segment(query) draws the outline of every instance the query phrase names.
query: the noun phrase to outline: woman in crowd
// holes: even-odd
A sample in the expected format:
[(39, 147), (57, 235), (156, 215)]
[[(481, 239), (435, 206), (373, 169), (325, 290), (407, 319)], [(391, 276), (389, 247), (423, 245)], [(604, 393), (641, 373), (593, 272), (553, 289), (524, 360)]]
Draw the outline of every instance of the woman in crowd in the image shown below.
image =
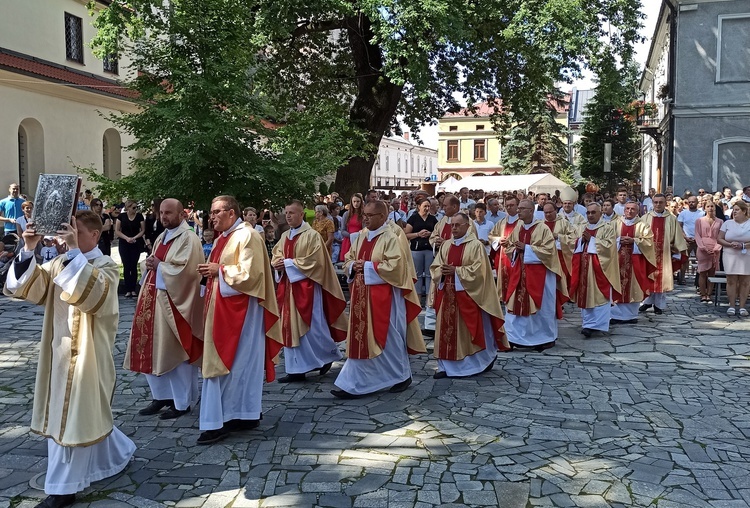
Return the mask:
[(144, 239), (147, 251), (147, 253), (153, 252), (153, 245), (160, 234), (164, 231), (164, 227), (161, 222), (160, 217), (160, 206), (163, 199), (152, 199), (150, 207), (150, 213), (147, 214), (145, 218), (145, 230)]
[(723, 263), (727, 278), (727, 293), (729, 300), (729, 308), (727, 312), (728, 316), (733, 316), (738, 312), (735, 308), (739, 299), (739, 316), (747, 316), (748, 312), (745, 306), (750, 288), (750, 255), (747, 250), (750, 245), (750, 221), (748, 221), (748, 205), (741, 200), (737, 200), (733, 206), (733, 218), (724, 222), (720, 229), (718, 243), (723, 246)]
[(332, 246), (332, 259), (334, 263), (338, 261), (340, 256), (341, 244), (343, 237), (341, 233), (341, 227), (342, 219), (340, 216), (340, 211), (341, 207), (337, 201), (331, 201), (328, 205), (329, 215), (334, 224), (334, 238)]
[(408, 240), (410, 241), (410, 248), (417, 276), (416, 290), (418, 295), (426, 295), (429, 290), (431, 281), (430, 272), (430, 266), (434, 260), (434, 256), (432, 248), (429, 243), (429, 238), (438, 221), (434, 216), (430, 214), (431, 204), (429, 198), (420, 198), (417, 203), (417, 213), (412, 214), (407, 221), (404, 231)]
[(334, 236), (334, 222), (330, 219), (328, 207), (324, 204), (319, 204), (315, 206), (315, 217), (312, 226), (321, 236), (324, 242), (329, 255), (330, 257), (332, 253), (332, 247)]
[(351, 246), (352, 242), (363, 227), (363, 201), (361, 193), (355, 193), (351, 198), (349, 208), (342, 218), (341, 232), (343, 237), (341, 248), (340, 260), (343, 261)]
[(104, 255), (111, 256), (111, 244), (114, 237), (114, 226), (113, 221), (109, 214), (103, 211), (103, 203), (101, 199), (93, 198), (91, 201), (91, 210), (95, 213), (100, 216), (103, 226), (99, 240), (98, 247)]
[(115, 225), (115, 234), (119, 239), (118, 248), (123, 266), (124, 291), (126, 297), (133, 297), (137, 296), (136, 290), (137, 282), (137, 273), (139, 256), (145, 249), (145, 243), (143, 239), (145, 232), (145, 220), (142, 214), (138, 212), (136, 203), (131, 200), (127, 200), (123, 212), (118, 215)]
[(246, 207), (243, 211), (243, 217), (244, 221), (249, 223), (255, 230), (264, 235), (264, 227), (258, 224), (258, 219), (257, 210), (252, 207)]
[(711, 303), (711, 295), (713, 291), (713, 284), (709, 282), (708, 278), (714, 276), (719, 264), (719, 259), (722, 247), (718, 242), (719, 235), (721, 227), (724, 221), (716, 216), (716, 205), (711, 201), (706, 201), (704, 205), (705, 216), (696, 220), (695, 229), (695, 239), (697, 246), (696, 256), (697, 262), (697, 269), (699, 276), (699, 287), (701, 298), (701, 302), (707, 303)]

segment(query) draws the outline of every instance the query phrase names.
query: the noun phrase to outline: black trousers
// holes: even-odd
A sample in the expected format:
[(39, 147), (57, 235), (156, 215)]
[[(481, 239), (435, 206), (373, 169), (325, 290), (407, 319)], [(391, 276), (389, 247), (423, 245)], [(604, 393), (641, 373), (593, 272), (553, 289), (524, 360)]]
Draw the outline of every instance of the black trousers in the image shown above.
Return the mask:
[(139, 242), (133, 243), (128, 243), (121, 239), (118, 243), (118, 249), (123, 265), (124, 277), (124, 292), (135, 292), (137, 287), (137, 277), (138, 261), (142, 250), (142, 246)]

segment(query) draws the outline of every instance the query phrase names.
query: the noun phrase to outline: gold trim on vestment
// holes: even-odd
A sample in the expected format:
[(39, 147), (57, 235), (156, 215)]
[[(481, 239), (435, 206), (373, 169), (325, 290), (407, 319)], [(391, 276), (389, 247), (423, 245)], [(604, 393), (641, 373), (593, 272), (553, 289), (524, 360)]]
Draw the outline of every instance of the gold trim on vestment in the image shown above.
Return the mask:
[(95, 314), (102, 307), (105, 302), (108, 295), (109, 287), (109, 283), (105, 277), (104, 282), (104, 289), (102, 295), (100, 299), (97, 303), (89, 312), (91, 314)]
[(98, 279), (99, 274), (99, 270), (92, 266), (92, 272), (80, 297), (74, 301), (70, 301), (66, 302), (71, 305), (78, 305), (82, 302), (86, 301), (90, 294), (95, 284)]
[[(40, 268), (39, 270), (34, 270), (29, 280), (22, 291), (20, 295), (16, 297), (27, 301), (28, 295), (37, 279), (44, 273)], [(45, 289), (40, 300), (33, 303), (38, 304), (44, 301), (48, 290), (46, 283), (45, 285)]]
[(101, 437), (97, 438), (96, 440), (84, 443), (69, 444), (65, 444), (59, 441), (55, 437), (42, 432), (37, 431), (33, 429), (29, 431), (40, 436), (51, 439), (60, 446), (68, 448), (81, 447), (85, 447), (92, 446), (101, 442), (111, 435), (114, 429), (114, 424), (112, 429)]
[(61, 418), (62, 417), (59, 435), (60, 440), (62, 440), (65, 432), (68, 414), (68, 410), (72, 388), (72, 383), (79, 351), (78, 345), (80, 329), (81, 311), (76, 307), (74, 307), (73, 325), (71, 331), (71, 355), (64, 401)]

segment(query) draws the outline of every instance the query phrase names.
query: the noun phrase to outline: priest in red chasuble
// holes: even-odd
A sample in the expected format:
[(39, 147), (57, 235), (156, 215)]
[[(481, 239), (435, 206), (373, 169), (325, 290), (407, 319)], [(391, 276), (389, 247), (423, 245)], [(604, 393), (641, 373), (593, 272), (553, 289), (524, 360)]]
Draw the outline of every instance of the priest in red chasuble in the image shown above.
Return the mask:
[(249, 223), (243, 222), (240, 207), (235, 198), (230, 196), (220, 196), (213, 199), (210, 210), (211, 221), (217, 234), (209, 260), (197, 268), (200, 274), (207, 278), (204, 313), (204, 352), (202, 366), (203, 383), (201, 400), (200, 429), (204, 432), (199, 436), (198, 444), (209, 444), (225, 438), (230, 432), (258, 427), (261, 414), (261, 401), (264, 378), (269, 382), (275, 379), (274, 360), (283, 346), (272, 270), (263, 237)]
[(618, 256), (620, 275), (621, 291), (615, 294), (613, 300), (615, 304), (612, 309), (611, 320), (612, 324), (635, 324), (638, 320), (639, 305), (650, 292), (653, 282), (653, 273), (656, 264), (652, 230), (638, 215), (639, 207), (637, 203), (629, 202), (624, 205), (624, 214), (613, 221), (617, 236)]
[[(540, 351), (554, 347), (558, 333), (557, 320), (562, 318), (562, 306), (568, 299), (567, 285), (561, 264), (555, 239), (549, 225), (542, 221), (534, 219), (534, 206), (531, 200), (521, 200), (518, 206), (519, 226), (515, 228), (509, 239), (507, 252), (511, 262), (508, 284), (508, 298), (506, 302), (506, 332), (511, 345), (530, 348)], [(555, 207), (551, 204), (547, 203), (544, 210)], [(567, 223), (566, 219), (560, 218), (560, 222)]]
[(346, 302), (323, 239), (304, 219), (304, 205), (299, 201), (293, 201), (285, 207), (285, 216), (290, 229), (283, 234), (273, 250), (272, 266), (275, 270), (278, 284), (276, 295), (280, 314), (286, 376), (279, 378), (280, 383), (305, 382), (307, 372), (318, 371), (322, 376), (329, 371), (333, 362), (343, 357), (336, 343), (346, 339), (347, 321), (345, 313)]
[(469, 229), (471, 221), (465, 213), (454, 214), (451, 225), (453, 239), (443, 242), (430, 268), (433, 283), (432, 288), (437, 319), (434, 354), (438, 362), (438, 371), (432, 376), (436, 379), (448, 377), (466, 377), (490, 371), (494, 365), (497, 350), (505, 351), (510, 350), (503, 327), (503, 315), (498, 298), (489, 260), (483, 245)]
[(167, 406), (167, 410), (160, 414), (160, 419), (173, 419), (188, 413), (191, 405), (198, 401), (198, 362), (202, 356), (203, 316), (203, 301), (200, 295), (200, 275), (197, 270), (199, 264), (204, 262), (201, 242), (184, 219), (184, 208), (181, 202), (175, 199), (165, 199), (160, 206), (160, 220), (165, 229), (154, 242), (153, 254), (146, 259), (146, 271), (137, 302), (123, 368), (145, 374), (153, 399), (149, 405), (139, 411), (140, 415), (154, 415)]
[(494, 253), (494, 266), (497, 276), (497, 282), (498, 294), (501, 301), (506, 301), (507, 297), (507, 284), (509, 275), (510, 261), (507, 255), (508, 240), (511, 234), (518, 223), (517, 207), (519, 202), (517, 197), (513, 196), (505, 197), (505, 208), (507, 216), (497, 222), (489, 234), (488, 238), (492, 248), (491, 253)]
[(674, 289), (674, 273), (680, 270), (682, 263), (687, 261), (687, 244), (683, 232), (674, 215), (666, 209), (666, 197), (662, 194), (657, 194), (652, 197), (653, 210), (643, 216), (643, 220), (653, 231), (656, 269), (654, 273), (653, 286), (651, 293), (643, 302), (639, 309), (643, 313), (653, 306), (655, 314), (662, 314), (666, 306), (666, 294)]
[(573, 253), (579, 236), (578, 229), (572, 226), (567, 219), (559, 216), (553, 203), (548, 202), (544, 206), (544, 223), (552, 232), (558, 254), (561, 268), (565, 278), (566, 288), (570, 288)]
[[(88, 211), (78, 211), (70, 224), (61, 225), (57, 238), (68, 246), (69, 251), (40, 266), (35, 261), (34, 250), (43, 237), (36, 234), (32, 221), (23, 233), (24, 247), (8, 271), (4, 295), (45, 307), (31, 417), (31, 431), (46, 438), (48, 452), (44, 490), (48, 497), (37, 507), (57, 507), (73, 505), (75, 494), (87, 488), (91, 483), (117, 474), (127, 467), (136, 448), (134, 443), (114, 425), (111, 404), (115, 387), (116, 375), (113, 353), (119, 318), (117, 287), (119, 276), (118, 265), (97, 248), (103, 225), (98, 214)], [(11, 463), (11, 454), (5, 458)]]
[(355, 241), (346, 256), (344, 270), (349, 276), (349, 285), (351, 294), (347, 350), (347, 358), (335, 382), (336, 388), (330, 392), (340, 398), (357, 398), (387, 388), (392, 392), (404, 391), (411, 383), (412, 379), (408, 355), (427, 352), (417, 320), (421, 307), (412, 278), (407, 267), (411, 258), (405, 254), (398, 238), (386, 221), (388, 210), (383, 201), (367, 202), (364, 211), (365, 227)]
[(594, 203), (587, 207), (587, 223), (577, 244), (573, 262), (571, 294), (575, 295), (575, 300), (582, 313), (582, 334), (588, 338), (596, 331), (608, 332), (611, 316), (611, 300), (620, 290), (620, 279), (615, 228), (611, 224), (602, 220), (602, 210), (600, 204)]

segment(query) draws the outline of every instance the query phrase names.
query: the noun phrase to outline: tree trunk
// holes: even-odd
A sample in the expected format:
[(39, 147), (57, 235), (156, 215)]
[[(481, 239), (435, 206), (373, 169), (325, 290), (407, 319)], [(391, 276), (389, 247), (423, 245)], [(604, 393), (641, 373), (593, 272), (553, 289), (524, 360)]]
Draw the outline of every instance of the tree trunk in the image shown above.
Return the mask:
[(347, 164), (338, 169), (335, 182), (335, 189), (347, 202), (353, 193), (366, 191), (370, 185), (370, 174), (377, 155), (378, 147), (384, 133), (389, 129), (402, 95), (402, 87), (394, 84), (384, 75), (382, 51), (380, 47), (371, 43), (375, 36), (369, 19), (365, 16), (349, 17), (346, 22), (349, 44), (356, 74), (357, 94), (350, 110), (350, 122), (368, 133), (368, 140), (374, 148), (368, 158), (354, 158), (349, 160)]

